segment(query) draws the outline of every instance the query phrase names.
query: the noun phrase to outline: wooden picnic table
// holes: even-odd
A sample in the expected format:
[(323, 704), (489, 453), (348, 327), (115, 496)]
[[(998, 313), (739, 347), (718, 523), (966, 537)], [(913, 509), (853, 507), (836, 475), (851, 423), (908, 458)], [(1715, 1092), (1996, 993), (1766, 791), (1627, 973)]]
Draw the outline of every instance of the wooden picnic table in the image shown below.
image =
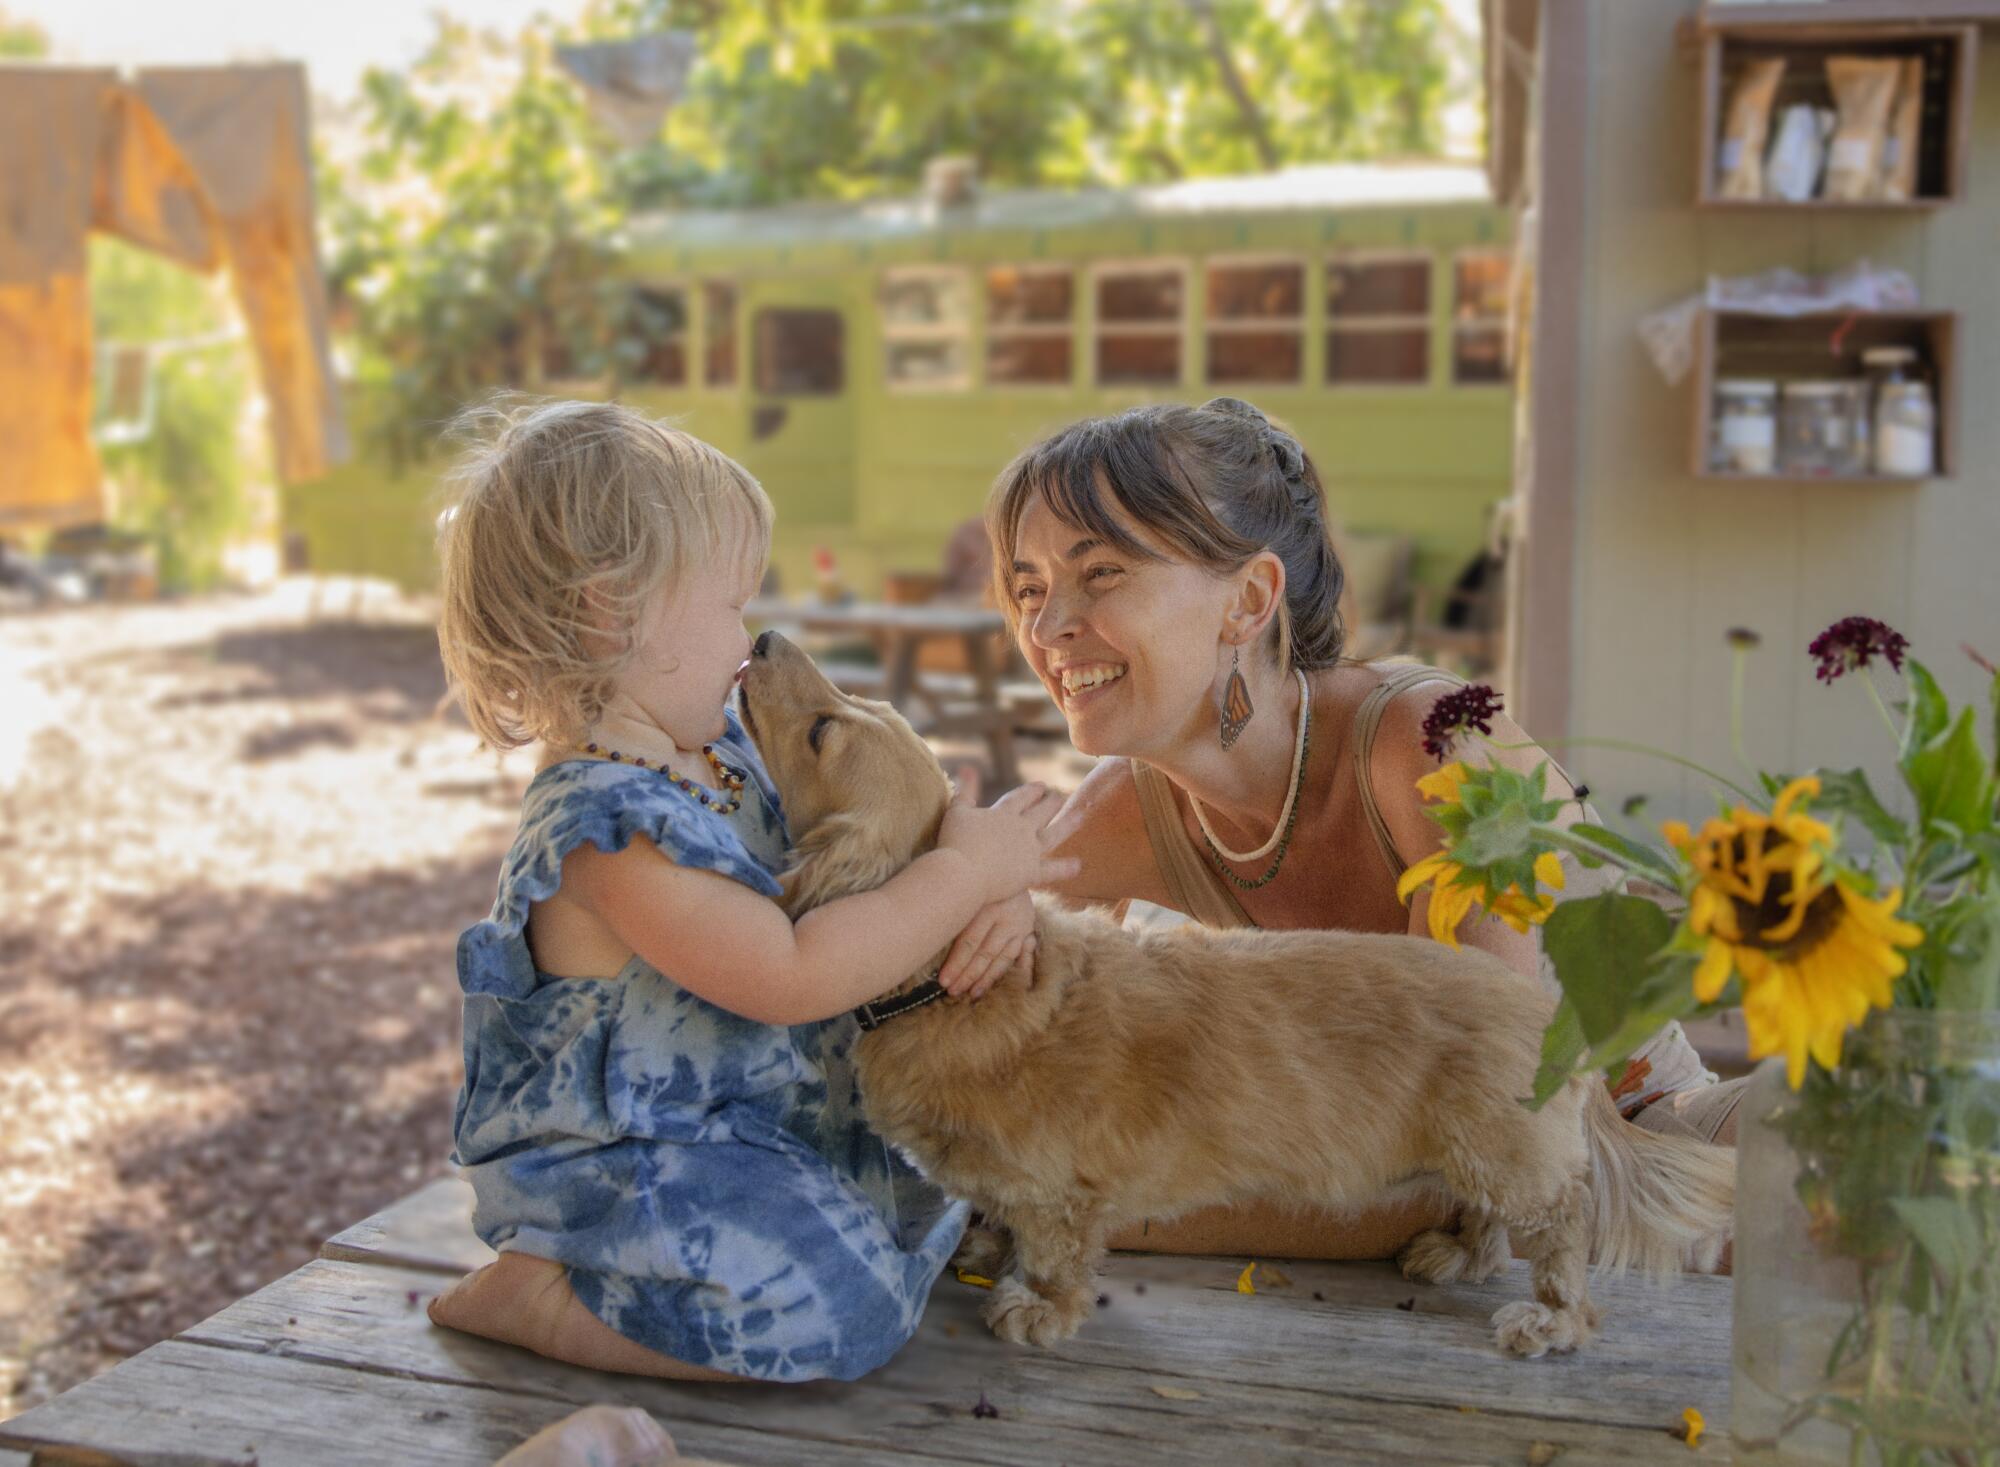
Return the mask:
[[(638, 1405), (656, 1416), (684, 1453), (740, 1464), (1235, 1464), (1524, 1464), (1619, 1467), (1726, 1461), (1731, 1280), (1707, 1276), (1597, 1281), (1593, 1293), (1608, 1317), (1598, 1342), (1582, 1355), (1523, 1362), (1500, 1355), (1488, 1316), (1527, 1292), (1524, 1263), (1482, 1286), (1410, 1285), (1390, 1265), (1286, 1262), (1253, 1274), (1254, 1295), (1237, 1290), (1244, 1259), (1115, 1254), (1102, 1277), (1103, 1306), (1075, 1338), (1049, 1351), (1003, 1344), (978, 1321), (983, 1291), (943, 1276), (916, 1336), (887, 1367), (856, 1383), (692, 1385), (586, 1371), (430, 1325), (423, 1306), (453, 1278), (493, 1257), (470, 1231), (470, 1187), (455, 1178), (438, 1181), (326, 1242), (318, 1260), (49, 1402), (0, 1424), (0, 1466), (129, 1463), (143, 1467), (360, 1463), (485, 1467), (541, 1428), (587, 1404)], [(1689, 1405), (1703, 1412), (1709, 1427), (1697, 1450), (1668, 1435)], [(973, 1415), (982, 1396), (999, 1415)]]
[[(758, 597), (745, 608), (746, 621), (756, 626), (868, 637), (877, 646), (883, 660), (878, 679), (874, 669), (828, 666), (829, 677), (846, 690), (879, 695), (914, 721), (925, 734), (976, 737), (987, 742), (995, 794), (1020, 782), (1014, 742), (1018, 682), (1009, 685), (994, 650), (995, 637), (1007, 631), (1006, 617), (990, 607), (944, 602), (904, 605), (862, 602), (831, 603)], [(955, 639), (962, 643), (967, 676), (931, 673), (920, 666), (920, 651), (928, 641)]]

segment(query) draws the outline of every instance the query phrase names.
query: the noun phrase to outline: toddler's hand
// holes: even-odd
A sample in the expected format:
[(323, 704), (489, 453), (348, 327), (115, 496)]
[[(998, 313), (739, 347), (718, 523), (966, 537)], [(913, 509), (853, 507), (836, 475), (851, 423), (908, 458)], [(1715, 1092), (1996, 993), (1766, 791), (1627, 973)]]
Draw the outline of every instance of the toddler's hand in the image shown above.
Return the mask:
[(953, 944), (938, 979), (951, 995), (964, 994), (975, 1001), (1010, 972), (1018, 970), (1025, 981), (1032, 982), (1032, 959), (1036, 947), (1034, 903), (1025, 891), (1010, 900), (984, 907)]
[(1049, 826), (1062, 806), (1062, 798), (1038, 782), (1015, 787), (985, 810), (972, 807), (970, 790), (961, 789), (946, 812), (939, 836), (939, 847), (964, 854), (981, 883), (987, 904), (1008, 900), (1034, 886), (1065, 880), (1076, 875), (1080, 864), (1075, 858), (1054, 859), (1046, 854)]

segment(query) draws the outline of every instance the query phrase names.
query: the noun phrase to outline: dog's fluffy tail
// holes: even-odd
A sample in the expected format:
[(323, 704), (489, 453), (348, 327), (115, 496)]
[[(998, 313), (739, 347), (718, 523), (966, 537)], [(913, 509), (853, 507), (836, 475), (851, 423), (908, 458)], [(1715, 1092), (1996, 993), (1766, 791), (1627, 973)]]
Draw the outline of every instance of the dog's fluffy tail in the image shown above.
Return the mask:
[(1592, 1252), (1597, 1266), (1618, 1272), (1632, 1267), (1656, 1274), (1687, 1268), (1712, 1271), (1732, 1233), (1735, 1183), (1735, 1150), (1686, 1137), (1655, 1134), (1623, 1120), (1600, 1078), (1587, 1076), (1586, 1133), (1593, 1174)]

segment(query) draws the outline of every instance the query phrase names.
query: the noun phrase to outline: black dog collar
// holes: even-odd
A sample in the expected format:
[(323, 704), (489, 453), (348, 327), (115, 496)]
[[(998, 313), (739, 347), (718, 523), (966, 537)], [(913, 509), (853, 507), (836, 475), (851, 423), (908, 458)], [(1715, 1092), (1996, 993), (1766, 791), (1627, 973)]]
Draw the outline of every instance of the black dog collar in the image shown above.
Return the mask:
[(890, 998), (864, 1003), (852, 1011), (863, 1031), (873, 1030), (888, 1020), (930, 1004), (946, 996), (947, 992), (933, 975), (914, 988)]

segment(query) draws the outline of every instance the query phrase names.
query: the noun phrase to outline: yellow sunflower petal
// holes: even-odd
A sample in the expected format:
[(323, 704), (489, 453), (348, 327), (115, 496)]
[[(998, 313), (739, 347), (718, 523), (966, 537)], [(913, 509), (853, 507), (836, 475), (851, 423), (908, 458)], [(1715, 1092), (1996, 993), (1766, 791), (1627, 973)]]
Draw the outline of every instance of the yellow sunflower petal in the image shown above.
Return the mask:
[(1701, 1003), (1713, 1002), (1720, 994), (1727, 983), (1733, 968), (1731, 947), (1723, 941), (1712, 938), (1694, 975), (1693, 984), (1695, 995)]
[(1565, 888), (1565, 873), (1559, 854), (1553, 851), (1546, 851), (1537, 856), (1533, 866), (1533, 870), (1536, 880), (1543, 885), (1560, 890)]
[(1413, 892), (1435, 878), (1439, 878), (1442, 885), (1454, 879), (1459, 869), (1443, 851), (1427, 856), (1407, 869), (1399, 880), (1397, 890), (1398, 899), (1407, 904)]
[(1774, 823), (1783, 821), (1789, 817), (1792, 805), (1802, 798), (1807, 799), (1817, 797), (1821, 791), (1820, 781), (1816, 776), (1808, 775), (1793, 779), (1779, 795), (1774, 805), (1771, 818)]
[(1470, 773), (1462, 762), (1455, 761), (1415, 781), (1417, 790), (1429, 800), (1457, 803), (1460, 789)]

